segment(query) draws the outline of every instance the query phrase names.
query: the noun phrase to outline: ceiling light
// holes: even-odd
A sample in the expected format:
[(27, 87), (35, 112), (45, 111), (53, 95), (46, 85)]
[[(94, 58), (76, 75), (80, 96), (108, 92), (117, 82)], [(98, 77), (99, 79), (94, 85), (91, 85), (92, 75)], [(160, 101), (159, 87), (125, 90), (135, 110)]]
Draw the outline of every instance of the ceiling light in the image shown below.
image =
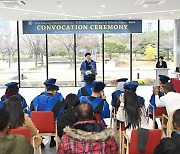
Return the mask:
[(100, 14), (102, 14), (102, 12), (97, 12)]
[(169, 12), (172, 14), (174, 14), (174, 12)]
[(30, 13), (26, 12), (23, 14), (27, 15)]
[(148, 5), (144, 4), (143, 7), (148, 7)]
[(58, 5), (59, 9), (60, 8), (64, 7), (62, 5)]
[(162, 19), (164, 17), (159, 17), (159, 19)]
[(102, 8), (105, 8), (107, 6), (105, 5), (101, 5)]
[(65, 15), (65, 12), (62, 12), (62, 15)]
[(129, 17), (130, 20), (132, 17)]

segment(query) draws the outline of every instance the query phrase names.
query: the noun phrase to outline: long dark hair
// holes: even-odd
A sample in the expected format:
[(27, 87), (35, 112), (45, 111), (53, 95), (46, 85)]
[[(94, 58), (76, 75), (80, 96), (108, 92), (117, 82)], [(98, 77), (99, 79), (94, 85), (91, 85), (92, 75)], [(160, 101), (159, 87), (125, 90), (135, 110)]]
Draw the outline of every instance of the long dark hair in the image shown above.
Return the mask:
[(23, 126), (24, 122), (25, 122), (23, 108), (22, 110), (21, 102), (20, 98), (14, 95), (15, 96), (12, 96), (8, 99), (7, 104), (7, 111), (9, 112), (10, 116), (10, 124), (11, 128), (16, 128), (22, 126)]
[(19, 87), (17, 85), (10, 88), (7, 88), (5, 92), (5, 97), (8, 98), (12, 96), (17, 94), (19, 91)]
[(64, 104), (65, 110), (72, 109), (76, 107), (78, 107), (76, 106), (80, 103), (79, 99), (76, 94), (73, 94), (71, 93), (67, 95), (65, 99)]
[(137, 96), (135, 92), (131, 90), (125, 90), (124, 95), (124, 103), (125, 115), (126, 119), (127, 117), (128, 127), (132, 126), (134, 128), (139, 127), (141, 122), (141, 112), (138, 102)]

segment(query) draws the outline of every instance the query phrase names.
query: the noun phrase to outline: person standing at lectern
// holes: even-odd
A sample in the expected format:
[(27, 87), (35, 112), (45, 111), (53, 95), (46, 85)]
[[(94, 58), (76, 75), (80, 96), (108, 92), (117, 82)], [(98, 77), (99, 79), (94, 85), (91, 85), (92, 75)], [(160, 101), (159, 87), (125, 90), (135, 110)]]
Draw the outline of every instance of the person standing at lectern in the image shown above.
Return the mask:
[(96, 62), (95, 61), (91, 59), (91, 53), (86, 53), (85, 56), (86, 60), (85, 60), (81, 63), (80, 72), (81, 70), (82, 80), (84, 80), (84, 76), (90, 74), (96, 75), (97, 74), (96, 71), (97, 71), (96, 66)]
[(167, 64), (164, 60), (163, 62), (164, 58), (165, 57), (161, 56), (160, 55), (159, 60), (156, 64), (156, 68), (167, 68)]

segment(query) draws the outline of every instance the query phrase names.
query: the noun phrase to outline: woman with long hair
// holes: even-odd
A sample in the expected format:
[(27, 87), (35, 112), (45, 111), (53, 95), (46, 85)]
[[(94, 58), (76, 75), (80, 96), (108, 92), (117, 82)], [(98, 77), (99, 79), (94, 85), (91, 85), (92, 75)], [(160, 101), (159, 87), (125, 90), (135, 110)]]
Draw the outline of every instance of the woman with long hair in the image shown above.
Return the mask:
[(148, 128), (152, 127), (148, 125), (148, 122), (146, 118), (146, 111), (144, 106), (139, 105), (136, 93), (132, 90), (125, 90), (120, 96), (120, 106), (118, 110), (117, 115), (116, 115), (118, 120), (122, 122), (125, 122), (126, 130), (127, 135), (130, 136), (131, 134), (131, 130), (134, 129), (141, 127), (142, 128)]
[[(20, 127), (27, 127), (30, 131), (31, 139), (34, 135), (35, 137), (38, 133), (38, 132), (37, 128), (36, 128), (31, 120), (28, 115), (24, 113), (22, 108), (21, 106), (21, 102), (20, 98), (14, 95), (14, 96), (9, 97), (8, 101), (7, 102), (7, 111), (9, 112), (10, 116), (10, 128), (13, 129)], [(40, 146), (42, 139), (43, 138), (37, 137), (35, 139), (35, 146), (36, 148)]]
[(72, 126), (76, 121), (77, 123), (76, 110), (76, 109), (79, 103), (80, 103), (79, 101), (79, 97), (78, 99), (77, 95), (71, 93), (67, 95), (64, 102), (64, 108), (65, 108), (64, 112), (60, 117), (58, 120), (57, 125), (58, 123), (58, 136), (61, 138), (63, 134), (63, 128), (65, 128), (67, 126)]

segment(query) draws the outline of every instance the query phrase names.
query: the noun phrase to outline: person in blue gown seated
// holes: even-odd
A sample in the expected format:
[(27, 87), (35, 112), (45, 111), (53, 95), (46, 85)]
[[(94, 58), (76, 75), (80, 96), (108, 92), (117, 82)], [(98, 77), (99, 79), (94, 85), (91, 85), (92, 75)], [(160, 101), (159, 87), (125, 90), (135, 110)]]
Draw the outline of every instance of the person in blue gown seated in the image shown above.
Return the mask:
[(2, 101), (0, 101), (0, 108), (4, 108), (5, 110), (6, 106), (6, 103)]
[[(56, 79), (54, 78), (51, 78), (47, 79), (44, 83), (45, 87), (45, 91), (42, 93), (40, 94), (44, 94), (47, 93), (47, 86), (49, 86), (55, 84), (56, 84)], [(56, 97), (62, 102), (64, 102), (64, 98), (62, 94), (61, 93), (57, 91), (56, 94), (56, 96), (54, 97)]]
[(109, 105), (106, 100), (106, 95), (105, 97), (104, 91), (103, 91), (106, 85), (104, 83), (100, 82), (94, 81), (92, 85), (92, 95), (90, 96), (81, 96), (80, 99), (80, 103), (85, 102), (90, 103), (93, 108), (94, 113), (96, 114), (100, 114), (101, 118), (101, 120), (105, 119), (106, 118), (110, 118), (110, 114)]
[(87, 74), (89, 75), (85, 75), (84, 78), (85, 84), (86, 82), (85, 86), (81, 87), (78, 91), (78, 94), (77, 95), (79, 99), (81, 96), (91, 96), (92, 94), (92, 89), (91, 91), (92, 83), (95, 79), (95, 75), (91, 74)]
[[(31, 103), (30, 107), (31, 111), (52, 111), (54, 113), (54, 117), (55, 121), (60, 117), (64, 109), (64, 105), (63, 102), (62, 102), (56, 97), (56, 93), (59, 89), (60, 88), (56, 85), (53, 84), (46, 86), (47, 92), (44, 93), (35, 97)], [(54, 140), (54, 136), (51, 136), (50, 148), (51, 147), (52, 147), (56, 146), (56, 142)], [(44, 147), (44, 145), (41, 146)]]
[[(166, 83), (170, 80), (170, 78), (164, 75), (159, 75), (159, 86), (157, 86), (153, 87), (153, 95), (152, 93), (149, 103), (150, 101), (150, 104), (148, 108), (147, 113), (148, 113), (150, 118), (153, 119), (153, 108), (155, 113), (156, 107), (155, 96), (154, 91), (156, 88), (160, 89), (158, 96), (159, 94), (159, 98), (162, 96), (164, 96), (164, 94), (161, 90), (161, 86)], [(158, 125), (156, 121), (155, 122), (155, 127), (157, 130), (158, 126)]]
[(19, 93), (19, 89), (18, 84), (20, 83), (16, 82), (11, 82), (4, 85), (7, 87), (5, 93), (1, 98), (2, 103), (3, 102), (6, 102), (9, 98), (10, 97), (14, 95), (15, 95), (21, 99), (21, 102), (22, 108), (26, 114), (28, 109), (29, 108), (26, 102), (26, 101), (23, 96)]
[[(127, 90), (131, 90), (135, 92), (136, 92), (136, 90), (139, 85), (137, 81), (129, 81), (131, 82), (126, 82), (124, 85), (124, 87), (125, 91), (127, 88)], [(137, 94), (137, 99), (140, 106), (145, 106), (145, 99), (142, 97), (138, 95)]]
[(117, 86), (117, 90), (115, 91), (111, 94), (112, 96), (112, 98), (111, 105), (117, 109), (118, 109), (119, 105), (120, 105), (118, 100), (119, 100), (120, 95), (123, 91), (124, 93), (124, 85), (128, 79), (126, 78), (122, 78), (117, 80), (118, 84)]

